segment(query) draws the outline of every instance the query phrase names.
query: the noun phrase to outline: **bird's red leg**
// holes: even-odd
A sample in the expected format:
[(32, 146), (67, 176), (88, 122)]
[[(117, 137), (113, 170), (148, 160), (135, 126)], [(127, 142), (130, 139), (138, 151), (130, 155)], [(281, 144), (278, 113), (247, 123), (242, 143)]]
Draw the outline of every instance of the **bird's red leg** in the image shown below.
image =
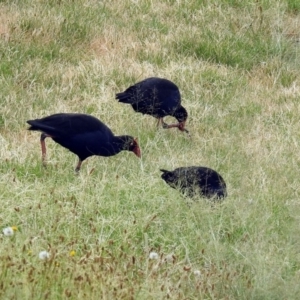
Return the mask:
[(81, 167), (82, 161), (79, 159), (78, 163), (75, 169), (76, 172), (79, 172)]
[[(164, 118), (160, 118), (160, 123), (161, 121), (162, 127), (163, 129), (167, 129), (168, 128), (168, 124), (165, 123), (163, 119)], [(159, 125), (159, 124), (158, 123), (158, 125)]]
[(181, 131), (187, 132), (186, 133), (190, 136), (189, 132), (186, 128), (185, 130), (185, 121), (183, 122), (179, 122), (181, 123), (167, 125), (166, 123), (162, 123), (166, 126), (163, 128), (167, 129), (172, 128), (177, 128)]
[(45, 162), (46, 156), (46, 146), (45, 141), (46, 137), (47, 137), (49, 136), (44, 133), (42, 133), (40, 139), (41, 144), (42, 156), (42, 162), (43, 166), (46, 166), (46, 160)]
[(165, 123), (163, 123), (167, 126), (163, 128), (167, 129), (177, 127), (178, 129), (179, 125), (177, 124), (172, 124), (168, 125)]
[(161, 122), (162, 123), (162, 127), (165, 129), (174, 128), (178, 128), (179, 130), (184, 131), (188, 133), (188, 132), (189, 131), (184, 128), (185, 122), (183, 122), (175, 124), (171, 124), (169, 125), (163, 121), (163, 118), (160, 118), (158, 119), (157, 128)]

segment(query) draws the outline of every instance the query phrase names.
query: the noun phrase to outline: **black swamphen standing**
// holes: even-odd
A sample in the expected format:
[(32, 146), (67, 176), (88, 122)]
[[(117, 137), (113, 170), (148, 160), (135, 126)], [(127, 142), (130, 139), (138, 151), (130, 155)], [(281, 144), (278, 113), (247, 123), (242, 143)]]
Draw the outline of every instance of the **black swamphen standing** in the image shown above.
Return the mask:
[[(131, 86), (121, 93), (116, 93), (116, 98), (119, 102), (131, 104), (134, 110), (141, 113), (150, 115), (158, 119), (158, 126), (161, 122), (164, 129), (175, 127), (182, 131), (189, 132), (185, 129), (185, 125), (188, 115), (186, 109), (181, 104), (181, 96), (178, 87), (172, 82), (166, 79), (154, 77), (146, 79)], [(175, 117), (178, 121), (178, 123), (169, 125), (164, 122), (163, 118), (169, 115)]]
[(73, 152), (79, 157), (79, 161), (75, 170), (79, 171), (82, 163), (85, 159), (93, 155), (104, 156), (113, 156), (124, 150), (131, 151), (135, 153), (139, 157), (141, 156), (140, 149), (136, 139), (128, 135), (120, 136), (115, 136), (112, 132), (106, 125), (96, 118), (90, 115), (75, 113), (59, 113), (39, 119), (26, 121), (30, 126), (27, 130), (42, 131), (40, 142), (41, 140), (42, 156), (43, 164), (45, 164), (46, 151), (45, 138), (50, 137), (57, 143)]
[(201, 196), (212, 199), (218, 199), (222, 198), (227, 197), (226, 184), (223, 178), (215, 171), (209, 168), (205, 167), (200, 167), (193, 166), (189, 167), (184, 167), (178, 168), (173, 171), (169, 171), (161, 169), (163, 173), (161, 176), (164, 181), (173, 188), (178, 189), (188, 197)]

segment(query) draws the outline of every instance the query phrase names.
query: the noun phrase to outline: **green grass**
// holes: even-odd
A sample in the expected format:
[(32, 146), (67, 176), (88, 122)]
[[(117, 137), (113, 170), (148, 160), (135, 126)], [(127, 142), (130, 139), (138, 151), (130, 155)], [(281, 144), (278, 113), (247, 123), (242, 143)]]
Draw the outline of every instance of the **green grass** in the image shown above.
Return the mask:
[[(0, 299), (297, 299), (299, 294), (300, 265), (299, 252), (299, 142), (300, 138), (299, 111), (300, 88), (299, 59), (299, 1), (103, 1), (25, 1), (0, 1), (0, 196), (2, 207), (0, 214), (1, 228), (16, 225), (18, 229), (11, 238), (0, 234)], [(140, 160), (130, 153), (123, 152), (111, 158), (91, 157), (85, 161), (79, 175), (74, 174), (77, 157), (47, 138), (47, 168), (42, 168), (39, 134), (27, 131), (26, 120), (58, 112), (80, 112), (92, 114), (104, 122), (117, 134), (129, 134), (137, 137), (143, 153)], [(180, 87), (183, 104), (189, 112), (187, 127), (191, 133), (191, 139), (176, 130), (157, 129), (153, 118), (134, 113), (132, 108), (114, 100), (115, 95), (137, 81), (150, 76), (167, 77)], [(199, 164), (219, 171), (228, 185), (228, 198), (218, 206), (202, 199), (191, 202), (163, 182), (159, 168), (170, 169)], [(40, 260), (38, 255), (43, 249), (50, 253), (50, 260)], [(151, 251), (159, 254), (158, 260), (148, 259)]]

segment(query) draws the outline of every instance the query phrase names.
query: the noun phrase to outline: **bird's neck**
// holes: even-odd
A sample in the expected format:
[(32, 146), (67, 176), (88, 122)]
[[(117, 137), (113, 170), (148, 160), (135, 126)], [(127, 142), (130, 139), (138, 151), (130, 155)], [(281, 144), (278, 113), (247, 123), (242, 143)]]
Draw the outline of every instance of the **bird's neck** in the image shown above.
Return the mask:
[(116, 154), (122, 151), (122, 150), (126, 150), (125, 147), (125, 145), (124, 136), (114, 136), (114, 138), (112, 142), (113, 149), (115, 154)]

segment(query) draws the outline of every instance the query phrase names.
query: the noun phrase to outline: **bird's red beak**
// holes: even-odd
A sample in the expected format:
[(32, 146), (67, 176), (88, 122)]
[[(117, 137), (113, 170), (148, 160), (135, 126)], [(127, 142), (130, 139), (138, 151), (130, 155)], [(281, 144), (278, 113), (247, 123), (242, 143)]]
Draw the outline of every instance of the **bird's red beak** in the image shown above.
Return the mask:
[(178, 123), (178, 129), (181, 131), (185, 132), (190, 136), (189, 132), (185, 127), (185, 121)]
[(134, 140), (135, 143), (133, 151), (136, 156), (140, 158), (141, 158), (141, 151), (136, 137)]

